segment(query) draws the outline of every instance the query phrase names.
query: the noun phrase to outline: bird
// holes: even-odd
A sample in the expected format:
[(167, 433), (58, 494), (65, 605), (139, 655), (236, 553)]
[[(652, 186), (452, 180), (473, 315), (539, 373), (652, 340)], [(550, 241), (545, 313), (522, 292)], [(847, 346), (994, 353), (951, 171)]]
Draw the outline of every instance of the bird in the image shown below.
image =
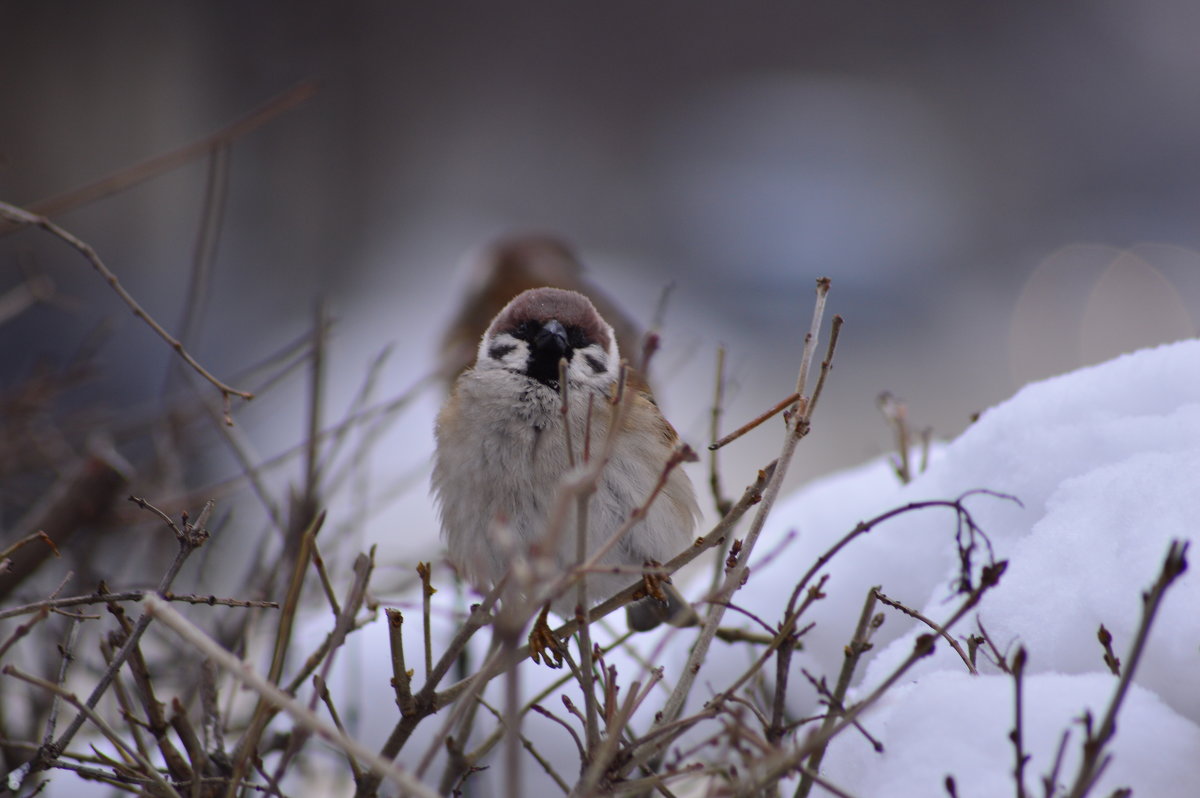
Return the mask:
[[(562, 576), (578, 563), (576, 502), (559, 502), (564, 478), (587, 449), (594, 458), (606, 447), (610, 418), (618, 419), (608, 459), (587, 502), (586, 549), (590, 557), (658, 490), (644, 514), (599, 561), (599, 568), (623, 567), (622, 572), (589, 571), (587, 578), (589, 604), (605, 599), (637, 580), (636, 569), (670, 560), (690, 543), (700, 513), (690, 479), (678, 465), (686, 448), (649, 393), (633, 388), (620, 392), (622, 363), (615, 333), (586, 296), (571, 290), (540, 286), (518, 294), (495, 316), (479, 342), (474, 365), (458, 377), (434, 424), (436, 445), (431, 481), (449, 560), (468, 581), (483, 591), (501, 582), (516, 561), (549, 560), (551, 572), (534, 578)], [(667, 579), (645, 578), (646, 595), (626, 607), (628, 624), (635, 632), (652, 629), (665, 621), (677, 626), (694, 624), (697, 615)], [(576, 589), (568, 589), (548, 606), (562, 617), (574, 617)], [(560, 530), (550, 529), (555, 506), (566, 507)], [(619, 412), (613, 400), (618, 393), (625, 395)]]
[(468, 278), (461, 304), (443, 334), (439, 347), (439, 375), (451, 388), (455, 378), (474, 363), (480, 338), (490, 323), (509, 301), (524, 290), (540, 287), (555, 287), (584, 293), (615, 331), (620, 351), (636, 353), (642, 334), (637, 325), (620, 306), (589, 280), (579, 256), (568, 242), (550, 234), (538, 232), (522, 232), (499, 238), (471, 253), (467, 259)]

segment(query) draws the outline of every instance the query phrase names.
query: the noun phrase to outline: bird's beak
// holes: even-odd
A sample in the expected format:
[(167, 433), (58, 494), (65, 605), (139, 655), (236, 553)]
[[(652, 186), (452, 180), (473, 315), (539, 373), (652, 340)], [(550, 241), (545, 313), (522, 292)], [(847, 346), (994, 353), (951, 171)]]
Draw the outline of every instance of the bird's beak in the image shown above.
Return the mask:
[(535, 336), (534, 343), (535, 348), (540, 352), (552, 355), (555, 363), (568, 349), (568, 340), (566, 331), (561, 323), (553, 319), (544, 324)]

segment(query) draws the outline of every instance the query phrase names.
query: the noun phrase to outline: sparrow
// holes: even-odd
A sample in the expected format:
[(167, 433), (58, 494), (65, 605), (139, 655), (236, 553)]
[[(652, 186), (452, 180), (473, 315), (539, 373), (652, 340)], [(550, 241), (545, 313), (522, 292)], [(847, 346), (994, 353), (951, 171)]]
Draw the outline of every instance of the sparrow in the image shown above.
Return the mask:
[(469, 276), (461, 305), (443, 335), (439, 349), (439, 373), (451, 388), (455, 379), (474, 362), (480, 338), (490, 323), (509, 301), (524, 290), (546, 286), (578, 291), (585, 294), (615, 331), (621, 352), (636, 352), (642, 333), (619, 305), (589, 281), (578, 256), (568, 243), (552, 235), (531, 232), (512, 235), (495, 240), (469, 256)]
[[(449, 560), (469, 582), (483, 590), (502, 581), (518, 557), (549, 559), (559, 577), (577, 564), (577, 502), (567, 502), (568, 513), (557, 534), (548, 528), (573, 457), (580, 463), (585, 446), (594, 457), (604, 448), (622, 363), (615, 334), (587, 297), (571, 290), (545, 287), (526, 290), (510, 301), (491, 322), (479, 343), (474, 366), (460, 375), (436, 420), (432, 483)], [(666, 473), (661, 489), (643, 516), (601, 559), (598, 567), (625, 566), (623, 573), (588, 572), (587, 585), (590, 604), (604, 600), (638, 579), (631, 569), (669, 560), (689, 544), (700, 513), (690, 480), (679, 467), (667, 469), (669, 460), (678, 463), (679, 437), (648, 394), (629, 387), (609, 458), (587, 503), (587, 554), (595, 553), (648, 498)], [(628, 626), (640, 632), (667, 621), (679, 626), (694, 622), (695, 614), (669, 582), (647, 579), (648, 595), (627, 607)], [(572, 587), (551, 602), (550, 608), (563, 617), (573, 617), (577, 594)], [(567, 412), (563, 414), (560, 361), (565, 361)]]

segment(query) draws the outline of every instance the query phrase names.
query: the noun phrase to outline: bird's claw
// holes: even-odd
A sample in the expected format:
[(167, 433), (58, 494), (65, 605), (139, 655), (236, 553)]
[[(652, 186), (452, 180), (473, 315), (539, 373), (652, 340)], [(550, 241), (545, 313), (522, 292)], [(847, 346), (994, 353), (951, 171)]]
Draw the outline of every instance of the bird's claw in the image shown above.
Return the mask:
[[(670, 578), (663, 574), (643, 572), (642, 577), (642, 588), (647, 596), (663, 602), (668, 602), (668, 597), (662, 587), (663, 582), (670, 583)], [(648, 560), (643, 564), (648, 568), (657, 568), (661, 566), (661, 563), (652, 560)]]
[(562, 667), (564, 648), (563, 644), (550, 628), (547, 619), (549, 604), (540, 613), (530, 632), (529, 637), (530, 658), (536, 663), (544, 663), (548, 667), (555, 669)]

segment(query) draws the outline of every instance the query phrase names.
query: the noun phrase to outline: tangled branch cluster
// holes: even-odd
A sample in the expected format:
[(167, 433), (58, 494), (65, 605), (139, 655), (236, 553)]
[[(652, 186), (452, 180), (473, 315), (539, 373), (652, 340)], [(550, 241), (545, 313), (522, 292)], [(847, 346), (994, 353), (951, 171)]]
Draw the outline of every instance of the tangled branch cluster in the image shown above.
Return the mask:
[[(867, 712), (943, 640), (974, 674), (980, 652), (1014, 681), (1014, 783), (1017, 796), (1027, 796), (1022, 721), (1023, 649), (1005, 657), (983, 629), (963, 639), (952, 633), (1003, 578), (1005, 567), (964, 502), (980, 490), (952, 499), (907, 504), (856, 525), (804, 570), (774, 617), (756, 617), (738, 606), (736, 595), (761, 561), (760, 539), (797, 447), (808, 431), (832, 365), (841, 319), (835, 317), (824, 358), (815, 366), (830, 281), (820, 280), (794, 393), (739, 431), (717, 441), (721, 377), (713, 410), (711, 485), (721, 521), (667, 563), (647, 565), (621, 592), (592, 607), (585, 585), (600, 553), (549, 585), (523, 587), (529, 601), (500, 600), (501, 586), (462, 615), (450, 639), (437, 639), (433, 626), (435, 571), (421, 563), (421, 651), (405, 650), (405, 613), (382, 605), (373, 592), (374, 552), (359, 554), (348, 572), (330, 572), (317, 543), (325, 518), (319, 503), (336, 479), (317, 467), (318, 453), (339, 450), (349, 430), (369, 427), (401, 410), (413, 394), (372, 406), (366, 389), (351, 419), (322, 432), (314, 414), (308, 438), (290, 453), (306, 457), (306, 482), (288, 504), (275, 498), (261, 474), (272, 463), (255, 463), (229, 427), (232, 398), (252, 398), (209, 373), (128, 295), (92, 248), (44, 217), (0, 203), (0, 214), (13, 223), (38, 226), (72, 245), (218, 396), (219, 404), (192, 397), (216, 422), (278, 535), (262, 542), (253, 562), (259, 563), (242, 596), (178, 595), (171, 590), (195, 552), (231, 529), (214, 523), (214, 503), (208, 500), (194, 519), (151, 502), (130, 496), (143, 517), (172, 531), (177, 550), (152, 589), (99, 586), (84, 595), (60, 596), (63, 584), (38, 601), (0, 607), (1, 750), (7, 776), (0, 788), (28, 797), (70, 778), (94, 779), (126, 792), (159, 796), (283, 795), (304, 793), (296, 765), (319, 746), (339, 751), (355, 796), (464, 794), (484, 768), (499, 767), (503, 796), (520, 796), (530, 759), (569, 796), (674, 794), (684, 785), (702, 784), (710, 795), (777, 796), (786, 782), (794, 795), (847, 794), (822, 773), (823, 756), (839, 734), (859, 734), (878, 750)], [(794, 656), (812, 627), (810, 608), (826, 597), (828, 566), (847, 546), (903, 513), (951, 509), (958, 562), (955, 603), (943, 619), (931, 619), (884, 594), (882, 585), (869, 589), (841, 660), (820, 674), (796, 667)], [(49, 557), (73, 552), (72, 531), (97, 522), (127, 481), (116, 460), (92, 453), (54, 491), (44, 507), (22, 519), (20, 537), (0, 551), (0, 599), (10, 600)], [(591, 635), (598, 622), (706, 553), (715, 561), (711, 588), (699, 599), (700, 625), (671, 635), (689, 654), (674, 672), (648, 663), (634, 670), (616, 662), (624, 637), (602, 646)], [(329, 680), (347, 640), (370, 624), (387, 624), (391, 675), (395, 722), (386, 740), (361, 740), (348, 732)], [(1129, 653), (1119, 660), (1100, 631), (1106, 662), (1120, 678), (1111, 703), (1099, 721), (1086, 717), (1080, 771), (1063, 792), (1057, 765), (1043, 781), (1046, 798), (1087, 796), (1108, 763), (1116, 719), (1163, 594), (1186, 567), (1186, 544), (1171, 548), (1158, 581), (1144, 598), (1142, 625)], [(749, 428), (780, 412), (787, 419), (778, 455), (733, 502), (722, 494), (715, 451)], [(883, 620), (880, 603), (928, 625), (905, 659), (865, 694), (852, 696), (852, 684)], [(272, 359), (277, 374), (310, 363), (317, 397), (326, 320), (319, 315), (312, 338)], [(574, 761), (552, 760), (523, 730), (527, 717), (545, 717), (573, 741)], [(560, 501), (585, 503), (607, 460), (602, 445), (563, 484)], [(704, 682), (706, 663), (717, 639), (744, 650), (748, 665), (723, 683)], [(296, 636), (297, 620), (314, 595), (327, 606), (333, 623), (320, 642), (306, 651)], [(563, 675), (535, 695), (522, 695), (519, 673), (544, 659), (568, 666)], [(580, 599), (575, 617), (550, 630), (542, 606), (574, 589)], [(820, 714), (797, 718), (791, 698), (799, 676), (817, 690)], [(476, 637), (487, 637), (486, 655), (467, 672), (458, 672)], [(722, 625), (729, 610), (751, 618), (758, 633)], [(614, 540), (636, 523), (658, 491), (653, 488)], [(902, 479), (912, 476), (904, 433)], [(554, 693), (561, 693), (562, 712), (546, 705)], [(523, 579), (519, 556), (509, 578)], [(424, 660), (421, 678), (410, 662)], [(610, 412), (621, 413), (620, 391)]]

